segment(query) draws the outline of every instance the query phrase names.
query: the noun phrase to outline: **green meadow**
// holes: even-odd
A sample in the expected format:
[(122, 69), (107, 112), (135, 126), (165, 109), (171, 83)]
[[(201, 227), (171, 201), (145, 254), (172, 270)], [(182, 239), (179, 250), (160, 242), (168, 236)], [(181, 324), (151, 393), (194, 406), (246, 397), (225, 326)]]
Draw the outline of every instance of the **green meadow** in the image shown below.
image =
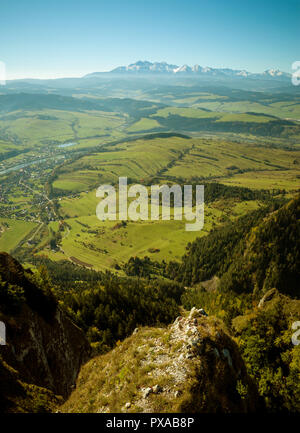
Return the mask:
[[(94, 191), (87, 194), (83, 193), (78, 197), (62, 199), (60, 203), (61, 214), (68, 227), (63, 233), (60, 250), (56, 252), (50, 251), (48, 247), (37, 253), (56, 261), (67, 259), (73, 261), (78, 260), (99, 270), (114, 269), (115, 265), (120, 265), (124, 263), (132, 256), (137, 256), (141, 257), (148, 256), (153, 260), (179, 260), (184, 253), (187, 243), (200, 236), (204, 236), (217, 225), (224, 223), (226, 220), (233, 219), (247, 212), (255, 209), (261, 204), (257, 201), (248, 201), (242, 202), (238, 200), (218, 201), (210, 205), (205, 205), (205, 220), (203, 230), (199, 231), (185, 231), (186, 220), (176, 221), (172, 219), (168, 221), (140, 221), (134, 222), (129, 220), (124, 226), (118, 221), (100, 221), (96, 216), (96, 207), (99, 201)], [(58, 227), (57, 223), (51, 223), (50, 227), (56, 231)]]
[(24, 221), (5, 218), (0, 218), (0, 251), (11, 252), (16, 248), (21, 241), (27, 237), (30, 233), (30, 232), (38, 225), (32, 222), (26, 222)]
[(300, 170), (275, 171), (269, 170), (268, 171), (250, 172), (234, 175), (229, 178), (222, 180), (223, 183), (227, 185), (232, 185), (246, 187), (254, 189), (264, 189), (268, 190), (277, 189), (284, 189), (287, 191), (292, 191), (299, 190), (300, 182)]

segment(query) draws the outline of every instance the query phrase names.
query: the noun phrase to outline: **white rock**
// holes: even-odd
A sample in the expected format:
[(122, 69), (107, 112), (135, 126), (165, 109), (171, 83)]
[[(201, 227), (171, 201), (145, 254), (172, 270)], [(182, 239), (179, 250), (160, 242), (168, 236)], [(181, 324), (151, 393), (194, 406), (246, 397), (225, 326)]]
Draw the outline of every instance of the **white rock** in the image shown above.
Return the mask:
[(152, 388), (149, 387), (145, 389), (143, 393), (143, 397), (146, 398), (153, 392)]

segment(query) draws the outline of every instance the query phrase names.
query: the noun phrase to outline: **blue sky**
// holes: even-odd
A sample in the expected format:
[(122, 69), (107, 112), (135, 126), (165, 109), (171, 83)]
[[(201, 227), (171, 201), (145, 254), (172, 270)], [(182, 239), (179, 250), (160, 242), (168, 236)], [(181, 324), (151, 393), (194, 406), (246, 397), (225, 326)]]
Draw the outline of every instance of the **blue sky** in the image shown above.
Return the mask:
[(2, 3), (0, 10), (0, 60), (6, 63), (8, 78), (37, 77), (80, 76), (89, 72), (109, 70), (117, 66), (132, 63), (138, 60), (163, 61), (180, 65), (185, 64), (218, 67), (228, 67), (258, 72), (274, 67), (290, 72), (292, 62), (300, 59), (300, 0), (294, 0), (167, 0), (51, 0), (12, 0)]

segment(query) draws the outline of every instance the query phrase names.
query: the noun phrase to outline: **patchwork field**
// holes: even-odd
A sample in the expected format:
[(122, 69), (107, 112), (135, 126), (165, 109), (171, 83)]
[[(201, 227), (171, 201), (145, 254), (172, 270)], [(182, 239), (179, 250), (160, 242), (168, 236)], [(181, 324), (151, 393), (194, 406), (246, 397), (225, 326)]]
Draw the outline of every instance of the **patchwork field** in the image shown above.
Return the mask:
[(182, 156), (183, 152), (189, 149), (191, 146), (190, 140), (177, 137), (171, 137), (168, 139), (162, 138), (158, 138), (151, 140), (142, 139), (130, 142), (126, 142), (112, 147), (108, 147), (105, 151), (85, 156), (79, 160), (63, 168), (60, 172), (58, 177), (53, 184), (53, 188), (69, 191), (84, 191), (89, 185), (93, 185), (98, 178), (98, 184), (109, 182), (115, 183), (120, 176), (126, 176), (139, 182), (147, 178), (154, 176), (167, 166)]
[[(132, 256), (149, 256), (156, 261), (178, 259), (184, 254), (186, 244), (199, 236), (203, 236), (216, 226), (256, 208), (261, 205), (258, 201), (219, 200), (205, 206), (205, 226), (201, 232), (185, 232), (185, 221), (149, 221), (129, 222), (123, 225), (116, 221), (100, 222), (95, 215), (98, 200), (95, 193), (98, 185), (106, 183), (117, 184), (119, 176), (127, 176), (130, 182), (149, 184), (154, 179), (162, 184), (168, 181), (183, 183), (205, 180), (218, 181), (228, 185), (235, 185), (255, 189), (284, 189), (289, 192), (299, 189), (299, 151), (221, 140), (169, 136), (167, 137), (142, 138), (106, 147), (102, 151), (87, 155), (63, 167), (53, 185), (56, 194), (61, 191), (71, 195), (59, 198), (59, 214), (68, 227), (63, 233), (60, 249), (55, 252), (45, 248), (38, 252), (56, 261), (66, 258), (76, 263), (98, 269), (114, 269), (116, 265), (122, 265)], [(54, 231), (58, 230), (57, 222), (49, 225)]]
[[(245, 172), (251, 172), (264, 173), (270, 170), (275, 177), (282, 179), (282, 185), (288, 185), (288, 189), (297, 189), (300, 161), (300, 155), (298, 150), (291, 150), (277, 149), (255, 145), (218, 140), (203, 139), (197, 138), (187, 139), (176, 137), (141, 139), (130, 142), (124, 142), (113, 147), (109, 147), (103, 151), (86, 156), (73, 163), (66, 166), (61, 170), (53, 184), (54, 190), (58, 191), (81, 192), (104, 183), (117, 183), (119, 176), (126, 176), (133, 181), (138, 182), (146, 182), (153, 177), (157, 176), (163, 179), (181, 180), (202, 179), (226, 179), (230, 182), (233, 176), (235, 180), (238, 175), (243, 174), (243, 178), (247, 179)], [(262, 173), (262, 179), (268, 177)], [(289, 169), (289, 173), (286, 179), (286, 174)]]
[(236, 143), (218, 140), (213, 140), (191, 139), (192, 147), (190, 151), (185, 154), (183, 158), (178, 161), (164, 173), (165, 176), (180, 177), (187, 179), (195, 178), (227, 178), (242, 172), (259, 172), (269, 170), (273, 171), (278, 170), (277, 176), (285, 178), (285, 174), (279, 171), (291, 170), (290, 178), (296, 181), (297, 171), (299, 175), (298, 165), (300, 162), (300, 156), (299, 151), (289, 151), (281, 149), (276, 149), (242, 143)]
[(292, 101), (286, 102), (275, 102), (268, 105), (257, 102), (242, 101), (236, 102), (227, 102), (222, 100), (214, 101), (208, 101), (202, 102), (198, 99), (192, 106), (196, 108), (203, 108), (208, 109), (214, 111), (229, 112), (233, 113), (250, 112), (262, 113), (265, 114), (279, 117), (285, 119), (300, 120), (300, 109), (299, 104)]
[[(300, 112), (299, 95), (294, 95), (274, 94), (270, 92), (250, 92), (242, 90), (214, 88), (210, 86), (211, 92), (195, 87), (191, 89), (183, 88), (185, 89), (176, 88), (167, 94), (158, 92), (151, 95), (152, 100), (155, 94), (155, 100), (163, 102), (169, 105), (180, 107), (200, 108), (217, 112), (242, 113), (259, 113), (278, 117), (282, 119), (289, 119), (300, 120)], [(151, 96), (146, 94), (144, 97), (146, 99)]]
[(206, 118), (212, 118), (217, 120), (215, 121), (232, 122), (232, 121), (239, 122), (248, 122), (263, 123), (273, 121), (272, 117), (247, 113), (241, 113), (231, 114), (223, 113), (215, 111), (216, 112), (201, 109), (187, 108), (183, 108), (170, 107), (159, 110), (154, 114), (150, 117), (162, 117), (167, 118), (171, 115), (176, 115), (187, 118), (201, 119)]

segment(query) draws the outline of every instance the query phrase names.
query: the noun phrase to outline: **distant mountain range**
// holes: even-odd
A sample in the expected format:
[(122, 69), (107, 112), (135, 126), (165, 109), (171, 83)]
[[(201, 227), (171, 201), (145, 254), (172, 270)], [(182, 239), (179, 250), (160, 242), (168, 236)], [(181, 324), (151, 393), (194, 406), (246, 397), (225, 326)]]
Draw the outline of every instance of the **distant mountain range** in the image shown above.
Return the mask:
[[(290, 79), (291, 74), (275, 69), (269, 69), (261, 73), (252, 73), (245, 70), (235, 70), (227, 68), (219, 68), (203, 67), (197, 64), (193, 66), (185, 65), (180, 66), (163, 62), (136, 61), (138, 62), (125, 66), (120, 66), (107, 73), (127, 75), (128, 74), (158, 74), (181, 75), (194, 75), (221, 77), (219, 78), (226, 77), (238, 78), (236, 77), (252, 78), (285, 80)], [(103, 75), (103, 72), (95, 72), (85, 76), (85, 78), (95, 77), (99, 75)]]

